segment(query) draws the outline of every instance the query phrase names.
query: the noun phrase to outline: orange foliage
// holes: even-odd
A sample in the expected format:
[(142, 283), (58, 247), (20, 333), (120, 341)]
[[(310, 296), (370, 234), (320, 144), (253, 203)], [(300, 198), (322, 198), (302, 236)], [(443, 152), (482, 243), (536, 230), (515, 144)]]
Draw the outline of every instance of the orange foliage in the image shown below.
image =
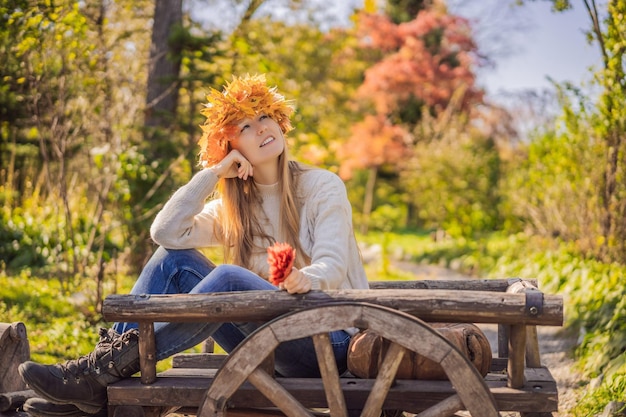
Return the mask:
[(292, 130), (290, 117), (294, 110), (291, 103), (278, 93), (275, 87), (268, 87), (264, 74), (240, 76), (233, 76), (233, 80), (225, 86), (221, 92), (212, 88), (207, 96), (207, 103), (201, 113), (207, 118), (201, 127), (203, 134), (198, 143), (201, 149), (200, 154), (200, 161), (212, 166), (221, 160), (228, 154), (228, 142), (234, 137), (239, 129), (236, 125), (239, 121), (247, 117), (251, 118), (260, 113), (265, 113), (278, 123), (284, 134)]
[(379, 49), (387, 54), (382, 60), (366, 71), (364, 82), (359, 90), (359, 96), (373, 101), (378, 114), (391, 114), (412, 97), (418, 98), (436, 112), (443, 111), (457, 88), (468, 88), (460, 108), (466, 109), (473, 104), (482, 101), (483, 92), (475, 87), (475, 76), (472, 70), (474, 63), (473, 53), (476, 49), (467, 20), (457, 16), (446, 15), (436, 11), (424, 10), (414, 20), (396, 25), (383, 15), (363, 15), (359, 20), (359, 31), (364, 47)]
[(350, 177), (353, 169), (360, 169), (375, 166), (379, 166), (387, 162), (401, 160), (407, 151), (407, 133), (401, 126), (393, 125), (382, 115), (367, 115), (363, 121), (354, 125), (352, 129), (352, 135), (340, 152), (340, 157), (345, 161), (340, 168), (339, 175), (345, 179)]
[[(343, 148), (343, 163), (339, 174), (348, 179), (353, 169), (376, 167), (386, 163), (396, 163), (409, 154), (412, 141), (409, 134), (413, 129), (417, 120), (402, 120), (402, 111), (423, 103), (431, 113), (437, 114), (444, 111), (454, 98), (454, 104), (459, 111), (467, 111), (483, 100), (483, 91), (476, 87), (474, 71), (476, 46), (471, 36), (471, 29), (467, 20), (457, 16), (448, 15), (436, 10), (422, 10), (413, 21), (396, 24), (384, 15), (363, 13), (359, 16), (357, 32), (363, 48), (379, 50), (383, 53), (383, 59), (365, 71), (365, 78), (357, 93), (358, 102), (372, 102), (376, 115), (366, 116), (364, 120), (353, 127), (351, 136)], [(413, 108), (413, 112), (418, 119), (422, 109)], [(389, 120), (400, 121), (403, 125), (393, 125)]]

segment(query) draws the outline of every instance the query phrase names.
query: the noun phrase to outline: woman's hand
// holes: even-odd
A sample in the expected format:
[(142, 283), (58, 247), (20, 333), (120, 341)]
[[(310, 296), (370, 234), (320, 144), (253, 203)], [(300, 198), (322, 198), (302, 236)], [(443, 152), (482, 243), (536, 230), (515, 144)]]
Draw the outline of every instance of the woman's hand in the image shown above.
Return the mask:
[(298, 269), (294, 267), (289, 275), (285, 279), (282, 283), (279, 284), (279, 288), (285, 290), (291, 294), (299, 294), (306, 293), (310, 291), (312, 286), (311, 281), (302, 273)]
[(214, 166), (206, 168), (211, 170), (220, 178), (233, 178), (238, 177), (245, 180), (253, 176), (253, 168), (250, 162), (237, 150), (231, 150), (227, 156)]

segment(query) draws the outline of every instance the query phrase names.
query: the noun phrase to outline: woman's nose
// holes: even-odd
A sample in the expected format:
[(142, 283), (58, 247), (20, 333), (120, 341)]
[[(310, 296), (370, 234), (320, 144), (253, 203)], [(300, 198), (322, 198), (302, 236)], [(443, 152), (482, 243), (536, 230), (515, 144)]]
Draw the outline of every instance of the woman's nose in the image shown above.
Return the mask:
[(261, 134), (262, 133), (266, 130), (266, 126), (264, 124), (260, 123), (259, 124), (257, 128), (257, 134)]

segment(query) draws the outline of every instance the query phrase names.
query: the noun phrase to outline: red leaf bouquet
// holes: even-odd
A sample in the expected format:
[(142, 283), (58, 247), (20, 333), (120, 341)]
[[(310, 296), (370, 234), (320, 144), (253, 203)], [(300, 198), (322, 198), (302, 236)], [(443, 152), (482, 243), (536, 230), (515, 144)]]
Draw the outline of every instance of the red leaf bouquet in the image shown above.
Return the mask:
[(270, 275), (269, 280), (272, 284), (278, 286), (290, 273), (292, 269), (296, 254), (296, 251), (287, 243), (275, 243), (275, 244), (267, 248), (268, 256), (269, 271)]

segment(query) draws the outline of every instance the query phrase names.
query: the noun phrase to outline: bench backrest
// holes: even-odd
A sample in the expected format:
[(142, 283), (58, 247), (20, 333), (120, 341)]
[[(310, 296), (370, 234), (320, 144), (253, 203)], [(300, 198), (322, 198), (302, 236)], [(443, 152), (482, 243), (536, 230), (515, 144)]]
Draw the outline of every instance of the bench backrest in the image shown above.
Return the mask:
[[(364, 302), (386, 306), (408, 313), (426, 321), (542, 325), (552, 325), (559, 326), (563, 324), (563, 301), (560, 295), (545, 295), (537, 291), (513, 293), (507, 291), (516, 280), (464, 280), (460, 281), (408, 281), (372, 284), (370, 290), (315, 290), (305, 294), (291, 295), (283, 291), (254, 291), (202, 294), (142, 295), (112, 295), (106, 298), (103, 305), (103, 314), (107, 321), (156, 322), (160, 321), (181, 322), (205, 321), (210, 322), (267, 321), (289, 312), (331, 303)], [(529, 288), (536, 288), (528, 283)]]

